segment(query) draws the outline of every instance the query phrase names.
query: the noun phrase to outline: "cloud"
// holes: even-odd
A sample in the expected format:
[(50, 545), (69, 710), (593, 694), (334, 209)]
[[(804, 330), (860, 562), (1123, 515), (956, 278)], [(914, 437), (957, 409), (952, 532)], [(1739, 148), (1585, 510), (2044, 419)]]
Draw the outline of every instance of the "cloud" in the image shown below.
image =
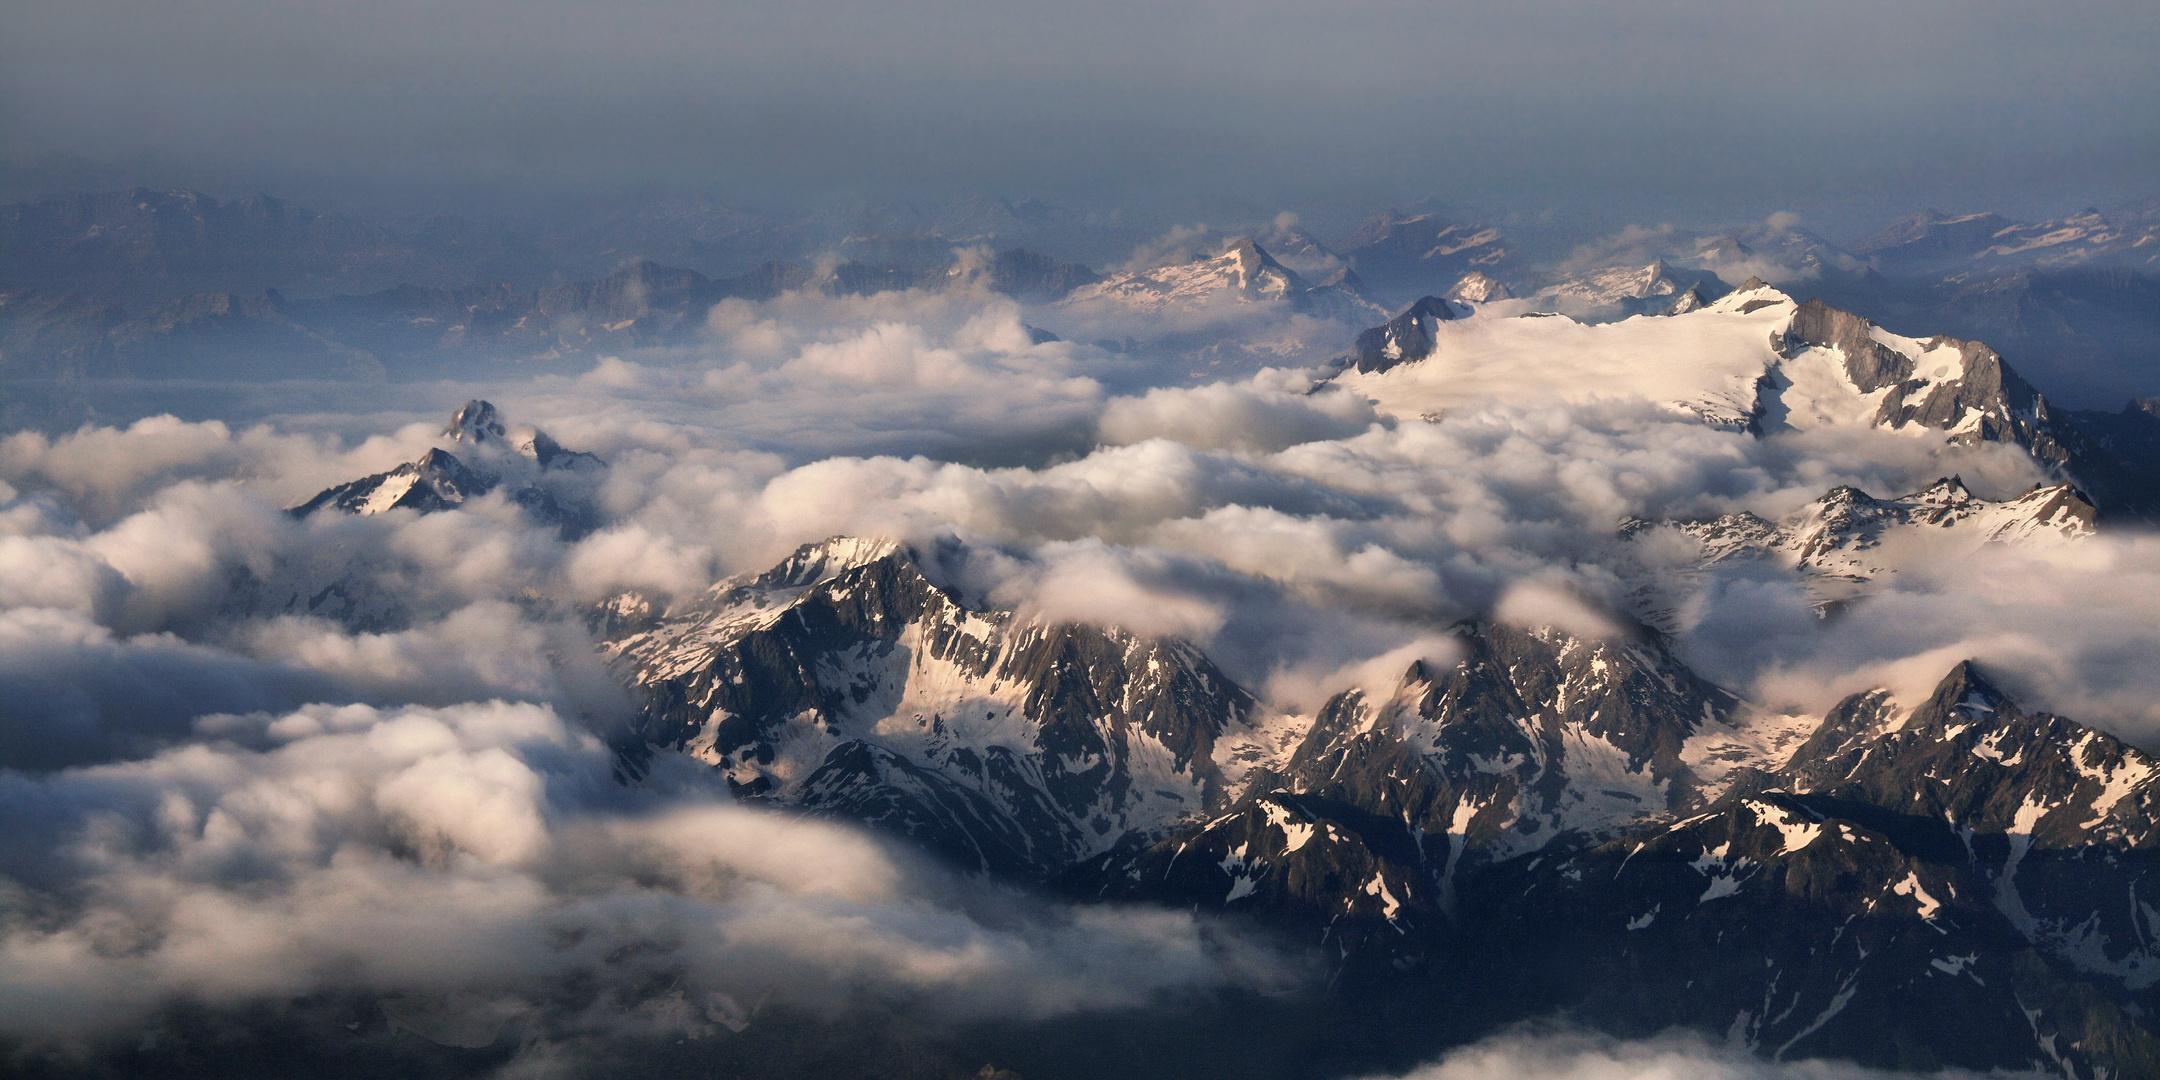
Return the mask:
[(2160, 676), (2150, 662), (2160, 645), (2160, 536), (2119, 531), (2061, 547), (2035, 549), (1996, 544), (1950, 559), (1907, 559), (1877, 591), (1826, 620), (1815, 620), (1792, 585), (1743, 573), (1712, 578), (1697, 601), (1704, 624), (1686, 639), (1689, 658), (1707, 673), (1779, 705), (1821, 710), (1845, 695), (1878, 686), (1891, 688), (1909, 705), (1924, 699), (1953, 663), (1973, 657), (2029, 708), (2047, 709), (2116, 734), (2140, 746), (2160, 745)]
[(1202, 223), (1175, 225), (1165, 232), (1138, 245), (1122, 269), (1129, 271), (1138, 271), (1185, 263), (1221, 254), (1227, 235)]
[(293, 503), (331, 484), (387, 469), (419, 455), (439, 433), (439, 424), (410, 423), (389, 434), (374, 434), (348, 449), (319, 436), (283, 433), (263, 424), (236, 432), (220, 421), (187, 422), (167, 414), (140, 419), (123, 428), (88, 425), (54, 439), (33, 431), (17, 432), (0, 441), (0, 476), (65, 493), (76, 513), (93, 524), (103, 524), (135, 508), (145, 498), (181, 479), (244, 479), (268, 491), (272, 497)]
[[(1279, 369), (1241, 382), (1110, 395), (1111, 363), (1089, 349), (1027, 338), (1018, 306), (992, 295), (901, 294), (837, 299), (806, 294), (716, 307), (711, 342), (602, 362), (584, 379), (545, 377), (501, 389), (507, 413), (610, 460), (596, 496), (612, 524), (569, 545), (492, 497), (454, 514), (288, 519), (276, 506), (353, 472), (417, 455), (440, 427), (392, 417), (388, 434), (329, 435), (346, 422), (312, 418), (302, 432), (161, 422), (10, 441), (0, 592), (15, 607), (75, 611), (126, 650), (139, 634), (172, 634), (210, 660), (310, 680), (319, 700), (446, 704), (466, 695), (503, 696), (607, 715), (621, 710), (602, 673), (559, 661), (584, 651), (571, 630), (584, 606), (626, 589), (688, 596), (721, 574), (763, 570), (800, 543), (838, 534), (886, 535), (928, 544), (953, 535), (1014, 557), (999, 600), (1046, 617), (1098, 619), (1195, 637), (1240, 679), (1299, 703), (1354, 680), (1343, 673), (1478, 614), (1600, 627), (1573, 606), (1524, 600), (1556, 582), (1598, 607), (1625, 610), (1625, 591), (1604, 564), (1623, 518), (1790, 513), (1841, 482), (1892, 495), (1956, 472), (1984, 494), (2010, 494), (2040, 476), (2014, 448), (1952, 448), (1887, 433), (1786, 432), (1762, 439), (1708, 428), (1644, 402), (1596, 401), (1571, 406), (1472, 404), (1431, 423), (1375, 424), (1367, 403)], [(1771, 694), (1820, 654), (1863, 672), (1776, 582), (1725, 581), (1703, 601), (1690, 655), (1735, 689)], [(2042, 652), (1987, 646), (2073, 716), (2131, 731), (2149, 724), (2136, 690), (2101, 646)], [(1881, 662), (1965, 646), (1937, 632), (1917, 651), (1885, 632), (1867, 646)], [(1972, 643), (1990, 626), (2015, 630), (2012, 609), (1975, 609)], [(1021, 461), (968, 460), (1003, 442)], [(135, 451), (168, 464), (154, 477), (131, 463)], [(291, 707), (286, 688), (245, 708)], [(228, 693), (185, 715), (237, 708)]]
[(15, 912), (34, 894), (41, 918), (0, 923), (0, 962), (12, 973), (0, 995), (0, 1032), (30, 1041), (128, 1029), (174, 994), (214, 1007), (338, 990), (498, 1002), (539, 1022), (602, 991), (634, 1000), (677, 991), (704, 1002), (783, 1002), (830, 1013), (864, 995), (916, 1002), (947, 1018), (1033, 1017), (1146, 1004), (1157, 995), (1232, 985), (1282, 987), (1302, 977), (1296, 960), (1183, 912), (1065, 907), (951, 877), (848, 828), (732, 806), (690, 769), (668, 766), (638, 791), (614, 784), (607, 747), (542, 705), (490, 702), (431, 707), (320, 706), (217, 720), (225, 739), (37, 778), (0, 772), (0, 811), (25, 827), (0, 842), (0, 868), (13, 883)]
[(1494, 608), (1494, 617), (1501, 622), (1525, 628), (1557, 628), (1577, 637), (1591, 639), (1607, 639), (1620, 636), (1624, 629), (1613, 617), (1583, 595), (1582, 591), (1557, 575), (1519, 581), (1509, 587)]
[(186, 739), (193, 718), (212, 711), (244, 711), (288, 707), (328, 690), (327, 682), (302, 669), (235, 655), (162, 634), (121, 637), (78, 612), (51, 608), (16, 608), (0, 612), (0, 768), (40, 770), (146, 752)]
[(1160, 436), (1198, 449), (1273, 451), (1302, 443), (1338, 439), (1380, 422), (1369, 401), (1343, 391), (1277, 388), (1256, 380), (1245, 384), (1213, 383), (1191, 388), (1156, 388), (1139, 397), (1120, 397), (1107, 402), (1097, 426), (1104, 443), (1126, 446)]
[[(1343, 661), (1341, 652), (1333, 656), (1316, 649), (1298, 662), (1285, 664), (1270, 673), (1264, 688), (1270, 699), (1299, 711), (1313, 712), (1338, 693), (1353, 689), (1364, 690), (1369, 700), (1385, 701), (1401, 683), (1413, 664), (1422, 663), (1430, 670), (1446, 670), (1461, 660), (1464, 653), (1459, 641), (1451, 636), (1426, 633), (1373, 655), (1355, 656)], [(1395, 639), (1415, 631), (1402, 627), (1396, 629)], [(1365, 648), (1385, 647), (1374, 641)]]
[[(1622, 1040), (1577, 1030), (1528, 1028), (1498, 1035), (1451, 1052), (1436, 1062), (1402, 1074), (1399, 1080), (1881, 1080), (1920, 1074), (1882, 1071), (1839, 1062), (1815, 1060), (1780, 1062), (1764, 1060), (1741, 1049), (1708, 1041), (1692, 1032), (1672, 1031), (1650, 1039)], [(1925, 1075), (1943, 1078), (1978, 1076), (1961, 1070), (1945, 1070)]]

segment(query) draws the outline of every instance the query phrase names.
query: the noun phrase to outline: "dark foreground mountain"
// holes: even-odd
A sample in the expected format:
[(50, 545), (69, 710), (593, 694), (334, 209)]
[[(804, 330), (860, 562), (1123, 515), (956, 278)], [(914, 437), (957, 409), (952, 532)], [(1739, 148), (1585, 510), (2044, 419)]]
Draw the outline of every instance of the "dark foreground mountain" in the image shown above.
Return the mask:
[(1397, 1037), (1427, 1053), (1507, 1023), (1562, 1013), (1622, 1034), (1687, 1026), (1774, 1057), (1829, 1056), (1900, 1068), (2038, 1068), (2063, 1076), (2143, 1075), (2160, 1064), (2160, 1048), (2143, 1019), (2160, 1005), (2160, 919), (2139, 899), (2160, 886), (2160, 771), (2146, 755), (2093, 728), (2022, 708), (1971, 664), (1956, 665), (1927, 700), (1906, 707), (1880, 691), (1856, 694), (1822, 717), (1770, 715), (1695, 675), (1651, 633), (1619, 622), (1608, 637), (1473, 621), (1454, 629), (1455, 656), (1413, 664), (1385, 693), (1345, 690), (1310, 717), (1274, 715), (1188, 644), (1098, 627), (1042, 624), (967, 602), (947, 585), (967, 552), (841, 540), (806, 547), (774, 569), (678, 602), (624, 595), (593, 616), (623, 674), (648, 702), (621, 752), (629, 776), (666, 751), (710, 763), (744, 798), (894, 832), (971, 870), (1054, 885), (1078, 899), (1173, 905), (1245, 920), (1324, 950), (1337, 1003), (1390, 1010)]

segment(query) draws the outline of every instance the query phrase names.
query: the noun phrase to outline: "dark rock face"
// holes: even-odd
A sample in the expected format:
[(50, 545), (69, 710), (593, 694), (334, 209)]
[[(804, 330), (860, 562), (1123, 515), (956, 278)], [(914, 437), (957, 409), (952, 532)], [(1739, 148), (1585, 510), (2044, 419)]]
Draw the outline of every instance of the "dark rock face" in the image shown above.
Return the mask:
[(1913, 372), (1913, 361), (1902, 353), (1872, 339), (1870, 333), (1874, 325), (1866, 319), (1831, 307), (1822, 301), (1812, 299), (1799, 306), (1785, 333), (1788, 343), (1838, 349), (1844, 354), (1847, 374), (1864, 394), (1910, 379)]
[[(2160, 970), (2139, 892), (2153, 887), (2160, 824), (2155, 762), (2108, 736), (2054, 716), (2026, 713), (1968, 663), (1957, 666), (1925, 703), (1907, 713), (1877, 691), (1842, 702), (1781, 766), (1768, 759), (1734, 771), (1714, 800), (1685, 780), (1684, 737), (1716, 726), (1717, 694), (1662, 685), (1663, 664), (1643, 666), (1576, 706), (1536, 711), (1552, 646), (1501, 634), (1445, 678), (1413, 671), (1388, 707), (1440, 717), (1437, 732), (1356, 721), (1364, 706), (1331, 701), (1292, 767), (1211, 820), (1142, 849), (1108, 853), (1066, 876), (1073, 892), (1235, 911), (1321, 935), (1365, 993), (1428, 993), (1458, 1021), (1499, 1023), (1558, 1012), (1621, 1034), (1647, 1035), (1676, 1024), (1734, 1038), (1767, 1056), (1834, 1056), (1897, 1068), (2024, 1068), (2144, 1075), (2160, 1064), (2160, 1045), (2143, 1022)], [(1671, 778), (1667, 803), (1638, 823), (1520, 835), (1526, 815), (1593, 792), (1612, 777), (1551, 754), (1583, 746), (1599, 721), (1642, 776)], [(1696, 697), (1710, 703), (1711, 717), (1683, 714)]]
[(1842, 702), (1781, 771), (1738, 785), (1706, 813), (1574, 855), (1503, 869), (1473, 886), (1493, 917), (1492, 952), (1516, 959), (1520, 988), (1542, 1002), (1628, 1031), (1677, 1022), (1734, 1035), (1766, 1054), (1839, 1056), (1900, 1068), (2036, 1066), (2078, 1074), (2146, 1075), (2160, 1064), (2160, 1047), (2142, 1021), (2156, 977), (2146, 913), (2131, 897), (2155, 871), (2153, 761), (2107, 736), (2054, 716), (2025, 713), (1969, 664), (1961, 664), (1909, 715), (1877, 691)]
[(1682, 757), (1683, 746), (1706, 724), (1725, 724), (1738, 700), (1689, 673), (1651, 638), (1592, 642), (1554, 631), (1466, 623), (1455, 634), (1465, 656), (1450, 667), (1415, 663), (1387, 701), (1350, 690), (1326, 703), (1282, 769), (1255, 778), (1234, 812), (1142, 849), (1112, 852), (1068, 876), (1076, 891), (1139, 898), (1160, 894), (1211, 908), (1273, 912), (1348, 931), (1400, 966), (1436, 947), (1433, 935), (1464, 924), (1456, 900), (1458, 884), (1497, 862), (1553, 847), (1570, 850), (1619, 834), (1634, 824), (1700, 804), (1700, 780)]
[(473, 399), (454, 413), (443, 433), (454, 441), (467, 442), (477, 445), (492, 439), (499, 439), (505, 436), (506, 430), (495, 407), (489, 402)]
[(1790, 352), (1809, 347), (1835, 348), (1844, 355), (1847, 374), (1864, 393), (1887, 389), (1873, 423), (1892, 428), (1912, 423), (1951, 432), (1954, 440), (2008, 442), (2024, 448), (2043, 464), (2058, 470), (2082, 489), (2105, 516), (2147, 521), (2160, 514), (2160, 464), (2152, 450), (2160, 438), (2135, 409), (2120, 415), (2071, 413), (2056, 409), (1992, 349), (1983, 344), (1939, 337), (1924, 342), (1926, 348), (1955, 347), (1959, 357), (1959, 375), (1949, 380), (1918, 379), (1912, 358), (1872, 337), (1873, 322), (1813, 299), (1800, 306), (1784, 335), (1782, 347)]
[(1368, 373), (1384, 371), (1399, 364), (1416, 362), (1432, 354), (1435, 343), (1434, 327), (1439, 322), (1459, 318), (1449, 300), (1426, 295), (1384, 324), (1361, 332), (1353, 346), (1350, 359), (1355, 370)]

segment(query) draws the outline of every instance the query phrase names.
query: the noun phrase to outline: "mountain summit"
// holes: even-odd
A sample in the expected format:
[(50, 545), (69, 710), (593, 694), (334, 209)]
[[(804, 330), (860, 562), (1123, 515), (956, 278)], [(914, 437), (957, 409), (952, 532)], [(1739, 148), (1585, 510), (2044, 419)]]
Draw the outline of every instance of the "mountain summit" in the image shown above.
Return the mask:
[(535, 520), (555, 527), (565, 539), (576, 539), (598, 527), (600, 517), (593, 502), (594, 488), (606, 464), (594, 455), (568, 450), (537, 428), (513, 444), (494, 404), (476, 398), (455, 412), (442, 432), (446, 440), (465, 449), (470, 461), (441, 448), (431, 449), (414, 462), (326, 489), (289, 511), (300, 518), (325, 509), (364, 515), (400, 509), (426, 513), (452, 509), (498, 490)]

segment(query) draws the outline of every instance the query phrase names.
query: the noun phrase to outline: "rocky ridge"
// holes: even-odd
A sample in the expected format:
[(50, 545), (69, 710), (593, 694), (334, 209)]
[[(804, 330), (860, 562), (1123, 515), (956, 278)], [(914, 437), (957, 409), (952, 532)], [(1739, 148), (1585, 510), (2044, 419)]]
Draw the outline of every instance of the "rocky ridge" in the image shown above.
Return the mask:
[(1637, 611), (1651, 625), (1669, 634), (1681, 629), (1680, 607), (1710, 572), (1759, 562), (1798, 576), (1820, 609), (1828, 611), (1868, 593), (1907, 565), (1952, 565), (1992, 543), (2039, 549), (2074, 542), (2095, 534), (2098, 513), (2071, 484), (2039, 486), (2015, 498), (1995, 502), (1975, 497), (1958, 477), (1947, 477), (1919, 492), (1883, 500), (1851, 486), (1840, 486), (1779, 523), (1745, 512), (1705, 520), (1664, 522), (1631, 519), (1622, 523), (1615, 568), (1630, 583)]
[(1498, 228), (1450, 221), (1437, 213), (1406, 214), (1391, 209), (1374, 218), (1334, 247), (1373, 288), (1390, 297), (1416, 296), (1442, 289), (1471, 271), (1494, 271), (1506, 266), (1511, 255), (1505, 238)]
[(1048, 624), (969, 604), (931, 579), (940, 559), (965, 559), (962, 549), (921, 554), (889, 542), (839, 539), (805, 546), (766, 573), (723, 581), (703, 596), (672, 602), (626, 594), (595, 617), (605, 652), (647, 701), (631, 745), (681, 753), (713, 766), (739, 795), (896, 831), (968, 867), (1043, 878), (1122, 841), (1158, 835), (1178, 822), (1221, 806), (1266, 749), (1279, 719), (1187, 642), (1079, 624)]

